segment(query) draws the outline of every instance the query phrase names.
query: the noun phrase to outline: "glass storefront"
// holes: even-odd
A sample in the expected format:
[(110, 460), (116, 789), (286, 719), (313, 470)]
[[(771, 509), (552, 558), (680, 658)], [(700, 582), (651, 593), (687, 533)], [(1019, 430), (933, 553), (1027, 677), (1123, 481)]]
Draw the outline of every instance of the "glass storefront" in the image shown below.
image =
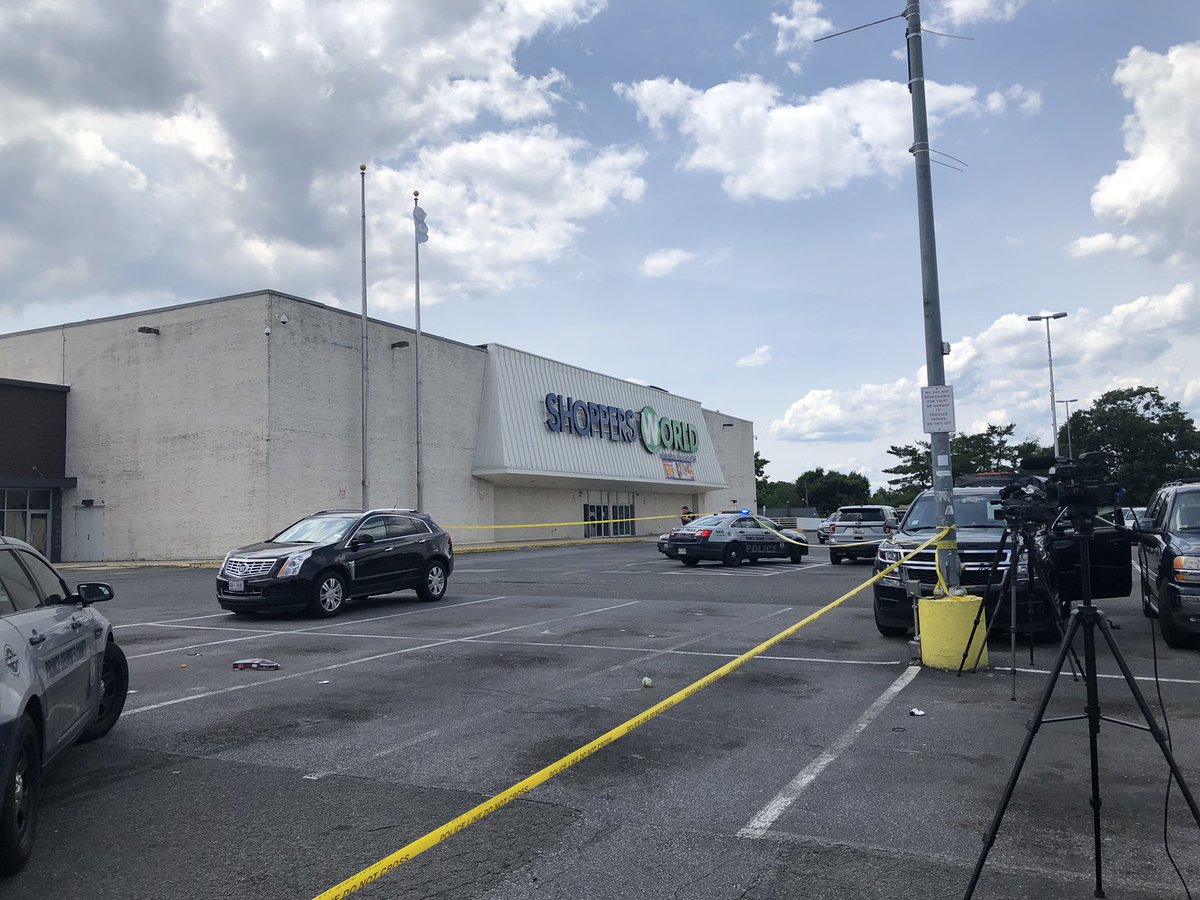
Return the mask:
[(48, 556), (51, 518), (51, 490), (10, 489), (0, 490), (0, 519), (4, 535), (28, 542), (40, 552)]
[(588, 523), (584, 528), (584, 537), (632, 536), (635, 532), (634, 521), (624, 521), (635, 517), (634, 496), (632, 492), (587, 491), (583, 511), (583, 520)]

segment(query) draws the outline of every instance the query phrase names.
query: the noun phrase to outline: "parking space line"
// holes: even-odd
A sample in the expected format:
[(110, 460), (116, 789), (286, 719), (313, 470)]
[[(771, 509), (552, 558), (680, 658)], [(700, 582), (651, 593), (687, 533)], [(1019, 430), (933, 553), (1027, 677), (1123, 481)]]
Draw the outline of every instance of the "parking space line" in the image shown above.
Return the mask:
[[(1136, 681), (1152, 683), (1156, 682), (1188, 685), (1200, 685), (1200, 680), (1163, 677), (1156, 678), (1151, 676), (1134, 676)], [(1026, 674), (1049, 675), (1049, 670), (1016, 667), (1017, 671)], [(1113, 674), (1097, 673), (1097, 678), (1124, 681), (1124, 676), (1120, 674)], [(993, 666), (996, 671), (1012, 672), (1011, 667)]]
[(908, 667), (860, 717), (848, 730), (806, 767), (765, 806), (737, 833), (740, 838), (757, 838), (763, 836), (774, 822), (785, 812), (814, 780), (848, 748), (903, 688), (909, 684), (921, 670), (920, 665)]
[[(438, 609), (442, 609), (479, 604), (501, 599), (506, 597), (496, 597), (462, 602), (425, 607), (393, 614), (306, 627), (299, 629), (277, 630), (272, 631), (266, 630), (240, 637), (200, 643), (132, 655), (127, 658), (135, 659), (148, 657), (255, 639), (261, 637), (319, 633), (326, 629), (432, 612)], [(216, 630), (234, 631), (239, 630), (235, 628), (220, 628)], [(200, 628), (204, 626), (176, 626), (183, 628)], [(148, 625), (167, 624), (165, 623), (144, 623)]]
[[(453, 638), (368, 656), (302, 671), (199, 693), (125, 710), (122, 714), (126, 717), (156, 710), (179, 704), (249, 689), (309, 675), (321, 673), (399, 655), (443, 646), (468, 639), (462, 638)], [(519, 630), (600, 613), (635, 605), (643, 601), (636, 600), (602, 608), (482, 633), (471, 637), (483, 638)], [(487, 598), (493, 600), (506, 599), (502, 597)]]
[(210, 618), (228, 616), (227, 612), (210, 614), (158, 621), (154, 622), (132, 623), (114, 625), (113, 628), (124, 628), (143, 627), (153, 625), (162, 625)]

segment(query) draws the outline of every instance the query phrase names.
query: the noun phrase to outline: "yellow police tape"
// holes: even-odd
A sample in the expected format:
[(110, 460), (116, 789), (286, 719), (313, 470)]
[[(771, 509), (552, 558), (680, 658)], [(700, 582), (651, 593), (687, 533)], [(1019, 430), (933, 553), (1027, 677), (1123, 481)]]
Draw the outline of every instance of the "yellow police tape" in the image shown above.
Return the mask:
[(313, 900), (342, 900), (436, 845), (480, 820), (695, 694), (823, 616), (907, 561), (947, 533), (944, 529), (897, 561), (825, 606), (731, 661), (593, 740), (464, 813), (321, 893)]

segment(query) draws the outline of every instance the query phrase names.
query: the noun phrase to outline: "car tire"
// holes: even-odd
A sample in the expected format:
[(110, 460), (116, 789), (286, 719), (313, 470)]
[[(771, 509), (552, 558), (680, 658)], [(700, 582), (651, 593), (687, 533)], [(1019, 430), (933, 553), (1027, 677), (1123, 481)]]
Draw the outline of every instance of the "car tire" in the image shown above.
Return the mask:
[(744, 557), (743, 551), (741, 545), (736, 542), (732, 542), (726, 546), (722, 556), (722, 564), (728, 567), (735, 567), (740, 565)]
[(17, 721), (13, 739), (13, 756), (10, 771), (0, 799), (0, 874), (14, 874), (24, 867), (32, 852), (36, 824), (41, 762), (40, 743), (36, 726), (27, 712)]
[(695, 567), (699, 564), (700, 560), (698, 558), (690, 557), (680, 557), (680, 560), (684, 566), (691, 567)]
[(319, 574), (313, 584), (313, 594), (308, 605), (309, 614), (320, 617), (331, 617), (337, 615), (344, 608), (347, 598), (347, 585), (345, 579), (335, 571), (328, 570)]
[(127, 697), (129, 681), (128, 663), (122, 650), (114, 641), (108, 641), (101, 666), (100, 695), (95, 719), (86, 727), (78, 738), (77, 743), (86, 743), (103, 737), (113, 728), (122, 713)]
[(882, 636), (889, 637), (903, 637), (907, 635), (908, 629), (906, 626), (896, 626), (883, 624), (880, 620), (877, 608), (874, 612), (875, 623), (878, 631)]
[(842, 562), (843, 558), (841, 555), (831, 551), (830, 554), (830, 565), (838, 565)]
[(445, 595), (448, 585), (448, 576), (445, 564), (439, 560), (432, 560), (423, 567), (421, 578), (416, 589), (419, 598), (426, 602), (435, 602), (441, 600)]
[(1178, 626), (1170, 614), (1169, 610), (1164, 610), (1160, 604), (1158, 617), (1160, 632), (1167, 646), (1173, 649), (1183, 649), (1189, 646), (1189, 637)]
[(796, 564), (802, 563), (805, 555), (800, 548), (794, 548), (790, 553), (789, 558), (791, 563)]

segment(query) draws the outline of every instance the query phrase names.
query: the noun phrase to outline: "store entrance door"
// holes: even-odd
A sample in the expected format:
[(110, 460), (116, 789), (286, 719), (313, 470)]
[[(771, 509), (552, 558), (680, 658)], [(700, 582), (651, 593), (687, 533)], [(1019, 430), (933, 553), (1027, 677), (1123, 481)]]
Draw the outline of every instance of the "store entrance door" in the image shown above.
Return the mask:
[(634, 497), (633, 492), (597, 491), (587, 491), (583, 509), (584, 537), (632, 536), (636, 531), (632, 520), (635, 516)]

